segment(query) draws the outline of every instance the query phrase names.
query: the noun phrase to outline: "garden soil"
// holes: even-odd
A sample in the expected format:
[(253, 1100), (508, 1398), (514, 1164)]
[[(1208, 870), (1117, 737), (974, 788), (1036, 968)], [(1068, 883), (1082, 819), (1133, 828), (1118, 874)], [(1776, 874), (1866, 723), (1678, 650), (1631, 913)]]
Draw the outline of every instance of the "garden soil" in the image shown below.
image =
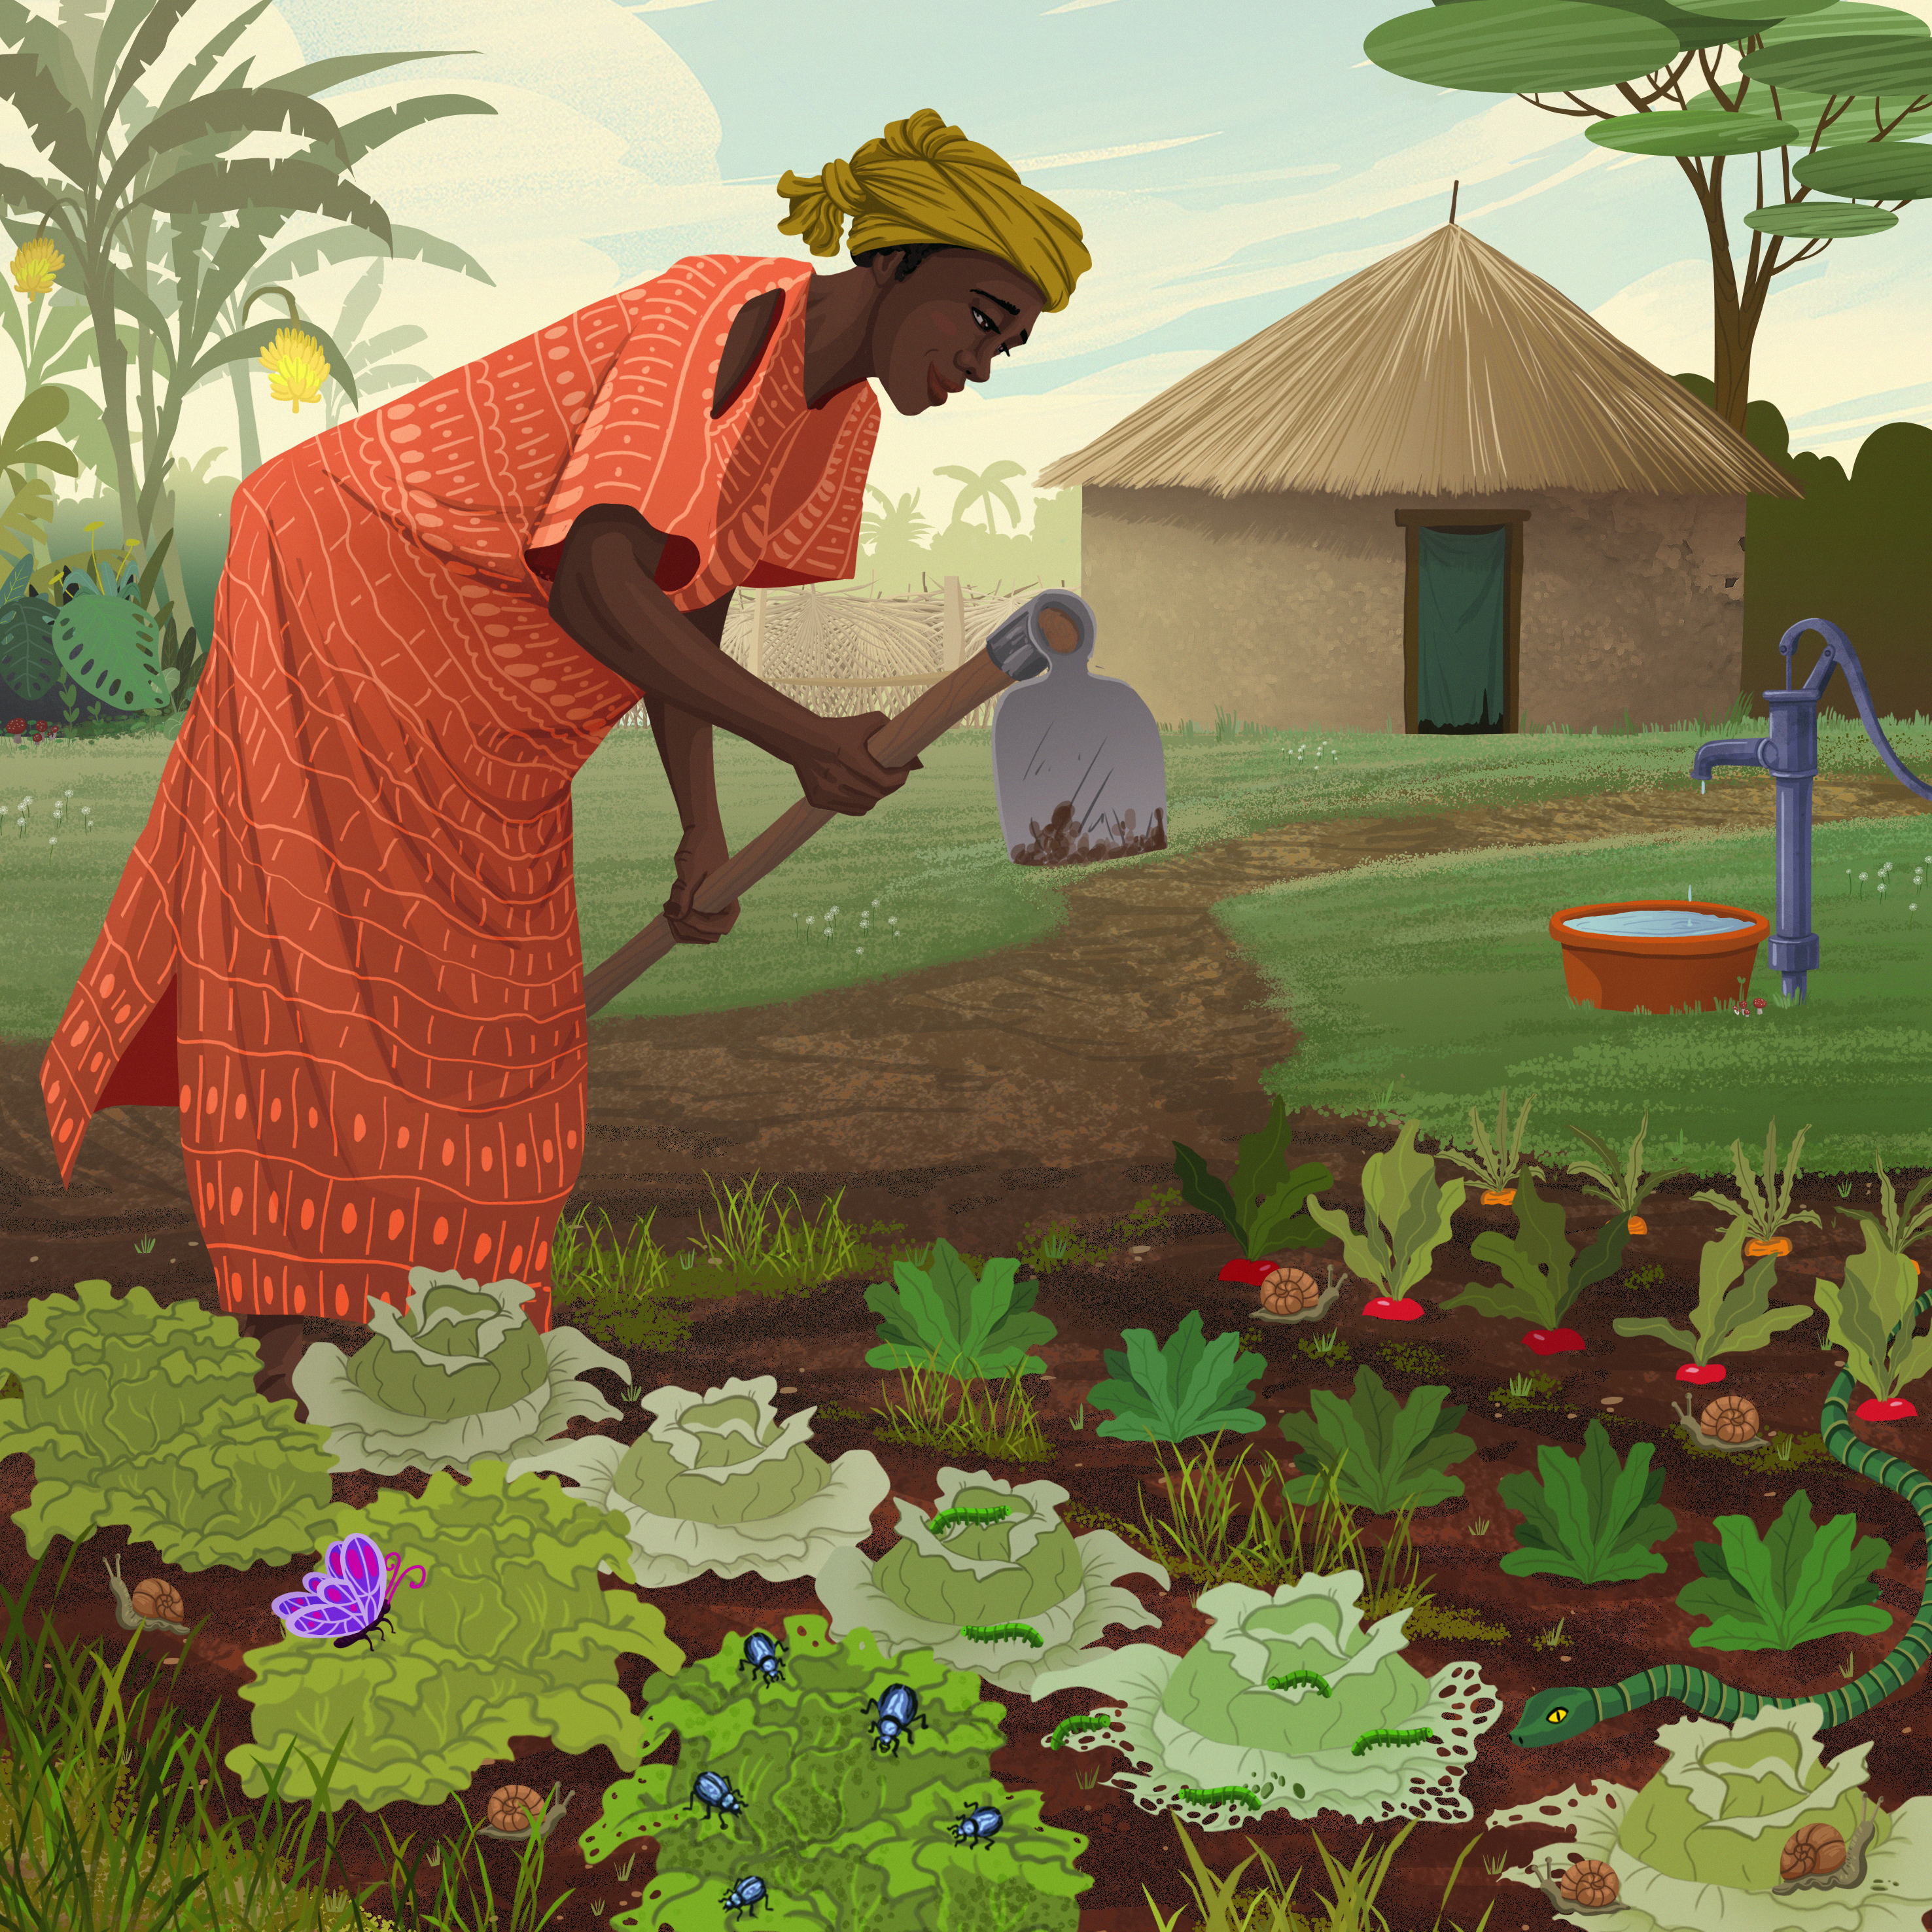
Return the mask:
[[(1098, 1438), (1084, 1398), (1126, 1327), (1167, 1334), (1192, 1307), (1266, 1357), (1250, 1460), (1291, 1453), (1274, 1423), (1370, 1364), (1396, 1394), (1445, 1384), (1475, 1453), (1453, 1468), (1466, 1492), (1416, 1516), (1410, 1534), (1435, 1606), (1490, 1627), (1484, 1636), (1409, 1636), (1406, 1658), (1424, 1673), (1472, 1658), (1502, 1704), (1463, 1780), (1471, 1819), (1414, 1827), (1377, 1900), (1389, 1926), (1524, 1932), (1555, 1922), (1540, 1894), (1490, 1876), (1484, 1864), (1567, 1854), (1556, 1831), (1482, 1832), (1484, 1816), (1601, 1778), (1640, 1787), (1664, 1762), (1655, 1730), (1683, 1711), (1660, 1704), (1536, 1751), (1508, 1742), (1526, 1698), (1556, 1684), (1605, 1684), (1652, 1664), (1678, 1660), (1764, 1696), (1822, 1693), (1869, 1669), (1904, 1632), (1926, 1588), (1927, 1544), (1909, 1505), (1831, 1460), (1814, 1438), (1835, 1364), (1818, 1314), (1731, 1364), (1720, 1392), (1747, 1395), (1769, 1430), (1799, 1438), (1792, 1462), (1697, 1449), (1676, 1425), (1683, 1357), (1659, 1342), (1612, 1335), (1618, 1314), (1688, 1320), (1716, 1214), (1688, 1197), (1731, 1176), (1674, 1180), (1649, 1198), (1624, 1266), (1662, 1269), (1649, 1287), (1600, 1283), (1570, 1311), (1585, 1352), (1539, 1358), (1517, 1340), (1523, 1324), (1444, 1312), (1438, 1304), (1479, 1271), (1470, 1243), (1514, 1218), (1470, 1195), (1406, 1325), (1370, 1319), (1352, 1287), (1332, 1320), (1347, 1354), (1322, 1363), (1301, 1349), (1308, 1329), (1257, 1322), (1253, 1293), (1217, 1281), (1233, 1244), (1217, 1222), (1184, 1207), (1154, 1232), (1120, 1232), (1135, 1205), (1175, 1184), (1172, 1142), (1194, 1147), (1222, 1174), (1267, 1114), (1259, 1076), (1294, 1054), (1295, 1030), (1209, 915), (1216, 901), (1282, 879), (1389, 856), (1694, 827), (1770, 827), (1771, 788), (1720, 787), (1714, 795), (1644, 790), (1567, 803), (1281, 827), (1131, 871), (1069, 875), (1065, 923), (1048, 938), (987, 957), (765, 1009), (593, 1025), (590, 1142), (574, 1205), (607, 1210), (622, 1235), (644, 1214), (667, 1250), (720, 1225), (712, 1187), (749, 1180), (809, 1220), (832, 1198), (852, 1227), (995, 1256), (1058, 1222), (1106, 1256), (1040, 1270), (1038, 1307), (1056, 1326), (1041, 1393), (1048, 1460), (982, 1465), (1013, 1482), (1048, 1478), (1072, 1494), (1069, 1510), (1153, 1548), (1142, 1514), (1161, 1514), (1155, 1452)], [(0, 1042), (0, 1320), (91, 1276), (218, 1309), (168, 1115), (136, 1109), (102, 1118), (72, 1190), (58, 1186), (38, 1084), (42, 1042)], [(946, 1456), (878, 1434), (882, 1391), (862, 1274), (776, 1300), (750, 1292), (693, 1298), (688, 1336), (662, 1353), (621, 1348), (640, 1388), (775, 1374), (782, 1411), (812, 1406), (821, 1454), (869, 1448), (890, 1472), (893, 1494), (931, 1509)], [(1848, 1512), (1890, 1552), (1880, 1580), (1887, 1633), (1820, 1639), (1787, 1653), (1696, 1650), (1676, 1598), (1720, 1514), (1769, 1523), (1798, 1488), (1820, 1521)], [(128, 1585), (164, 1577), (208, 1627), (176, 1676), (176, 1640), (143, 1634), (129, 1687), (156, 1676), (193, 1728), (217, 1706), (222, 1750), (248, 1738), (244, 1653), (280, 1635), (268, 1603), (311, 1567), (184, 1573), (113, 1528), (91, 1537), (54, 1604), (67, 1540), (55, 1540), (30, 1602), (29, 1632), (49, 1608), (62, 1639), (123, 1644), (104, 1567), (118, 1556)], [(1515, 1522), (1496, 1485), (1550, 1443), (1575, 1454), (1592, 1418), (1606, 1417), (1618, 1453), (1649, 1441), (1675, 1521), (1666, 1573), (1616, 1586), (1501, 1573)], [(1040, 1741), (1060, 1718), (1100, 1701), (1075, 1692), (1041, 1702), (988, 1690), (1008, 1714), (996, 1776), (1045, 1794), (1045, 1821), (1086, 1836), (1082, 1932), (1141, 1932), (1188, 1901), (1175, 1828), (1110, 1788), (1111, 1754), (1048, 1753)], [(473, 1818), (505, 1781), (576, 1793), (547, 1859), (542, 1902), (570, 1894), (556, 1932), (590, 1932), (640, 1903), (651, 1849), (585, 1867), (574, 1842), (618, 1771), (605, 1750), (572, 1756), (526, 1737), (460, 1795)], [(1261, 1846), (1315, 1912), (1332, 1892), (1315, 1839), (1346, 1869), (1401, 1827), (1360, 1826), (1331, 1810), (1300, 1822), (1281, 1813), (1196, 1841), (1220, 1873)], [(1923, 1675), (1868, 1715), (1822, 1734), (1828, 1755), (1870, 1742), (1868, 1792), (1888, 1808), (1932, 1789), (1932, 1702)], [(811, 1583), (706, 1578), (656, 1595), (673, 1640), (696, 1659), (754, 1625), (819, 1609)], [(1362, 1162), (1394, 1141), (1394, 1121), (1292, 1111), (1292, 1160), (1324, 1160), (1336, 1178), (1326, 1196), (1360, 1223)], [(1794, 1226), (1776, 1293), (1798, 1300), (1862, 1244), (1831, 1177), (1805, 1176), (1795, 1195), (1824, 1225)], [(1208, 1629), (1190, 1578), (1124, 1577), (1161, 1627), (1106, 1635), (1184, 1652)], [(0, 1593), (18, 1597), (30, 1568), (13, 1515), (31, 1496), (32, 1460), (0, 1456)], [(1818, 782), (1817, 819), (1914, 814), (1918, 802), (1886, 779)], [(1859, 1436), (1920, 1468), (1932, 1468), (1932, 1402), (1925, 1419), (1856, 1425)], [(422, 1845), (460, 1832), (454, 1805), (386, 1808), (388, 1828)], [(1603, 1204), (1551, 1178), (1577, 1247), (1602, 1223)], [(415, 1474), (336, 1477), (336, 1500), (362, 1508), (380, 1487), (424, 1488)], [(353, 1848), (333, 1885), (379, 1881), (352, 1806)], [(367, 1331), (311, 1318), (305, 1336), (354, 1350)], [(488, 1845), (498, 1898), (514, 1890), (514, 1847)], [(875, 1510), (867, 1554), (883, 1555), (897, 1520), (890, 1498)], [(1504, 1395), (1518, 1371), (1559, 1384), (1526, 1403)], [(1372, 1557), (1387, 1543), (1390, 1520), (1357, 1514)], [(646, 1665), (629, 1658), (619, 1679), (638, 1709)], [(643, 1432), (635, 1408), (604, 1430), (626, 1443)], [(1870, 1174), (1852, 1180), (1850, 1203), (1877, 1208)], [(224, 1772), (232, 1811), (259, 1811)], [(1457, 1856), (1480, 1837), (1446, 1900)]]

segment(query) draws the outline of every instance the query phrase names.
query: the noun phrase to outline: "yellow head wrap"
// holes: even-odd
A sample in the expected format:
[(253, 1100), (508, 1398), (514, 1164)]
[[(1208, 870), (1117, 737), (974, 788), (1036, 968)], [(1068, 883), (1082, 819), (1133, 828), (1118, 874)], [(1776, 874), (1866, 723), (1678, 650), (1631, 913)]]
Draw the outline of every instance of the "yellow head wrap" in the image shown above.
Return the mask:
[(1042, 290), (1048, 312), (1065, 308), (1078, 277), (1092, 266), (1079, 224), (1058, 205), (1024, 184), (1011, 165), (988, 148), (971, 141), (929, 107), (886, 127), (883, 137), (864, 143), (848, 162), (833, 160), (818, 177), (802, 178), (788, 170), (776, 188), (792, 205), (790, 215), (777, 224), (780, 232), (803, 236), (814, 254), (828, 256), (838, 252), (843, 217), (853, 218), (849, 248), (854, 255), (916, 243), (940, 244), (986, 253), (1004, 261)]

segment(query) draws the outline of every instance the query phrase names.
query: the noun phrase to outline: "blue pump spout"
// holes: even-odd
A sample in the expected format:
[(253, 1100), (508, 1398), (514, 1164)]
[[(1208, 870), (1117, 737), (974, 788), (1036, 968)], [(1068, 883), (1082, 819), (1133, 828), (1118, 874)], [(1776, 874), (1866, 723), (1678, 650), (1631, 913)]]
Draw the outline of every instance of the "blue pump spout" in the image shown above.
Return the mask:
[(1716, 765), (1754, 765), (1762, 763), (1772, 741), (1767, 737), (1757, 737), (1706, 742), (1694, 754), (1693, 776), (1701, 783), (1707, 782)]

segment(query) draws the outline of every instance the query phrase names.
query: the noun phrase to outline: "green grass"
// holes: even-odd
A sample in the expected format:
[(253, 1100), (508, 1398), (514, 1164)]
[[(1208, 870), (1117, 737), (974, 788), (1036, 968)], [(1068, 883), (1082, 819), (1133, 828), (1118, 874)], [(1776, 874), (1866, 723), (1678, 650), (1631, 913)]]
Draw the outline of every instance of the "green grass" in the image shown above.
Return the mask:
[[(1399, 1110), (1439, 1138), (1466, 1130), (1468, 1109), (1502, 1085), (1537, 1096), (1525, 1156), (1561, 1162), (1585, 1150), (1562, 1131), (1572, 1120), (1622, 1144), (1648, 1106), (1653, 1162), (1724, 1174), (1732, 1138), (1754, 1146), (1773, 1112), (1786, 1134), (1809, 1121), (1805, 1164), (1814, 1172), (1864, 1166), (1878, 1126), (1894, 1163), (1932, 1162), (1932, 1031), (1921, 1024), (1912, 990), (1932, 958), (1932, 897), (1910, 914), (1912, 868), (1932, 848), (1932, 824), (1908, 820), (1823, 825), (1814, 830), (1814, 919), (1823, 951), (1806, 1003), (1764, 1016), (1602, 1015), (1570, 1006), (1547, 918), (1562, 906), (1616, 898), (1698, 896), (1774, 910), (1772, 834), (1640, 841), (1382, 862), (1222, 902), (1216, 914), (1276, 990), (1304, 1037), (1294, 1060), (1268, 1078), (1293, 1105)], [(1063, 923), (1062, 886), (1084, 877), (1011, 865), (1000, 845), (987, 732), (957, 730), (927, 750), (918, 778), (866, 818), (838, 817), (745, 897), (737, 928), (716, 946), (679, 946), (604, 1010), (653, 1017), (766, 1005), (1034, 942)], [(1280, 824), (1397, 812), (1408, 817), (1652, 787), (1694, 796), (1690, 754), (1706, 737), (1750, 733), (1732, 717), (1624, 734), (1443, 737), (1243, 729), (1234, 718), (1162, 736), (1174, 841), (1168, 851), (1108, 862), (1110, 876)], [(0, 934), (0, 1034), (47, 1038), (70, 992), (154, 794), (166, 739), (39, 747), (0, 758), (0, 806), (34, 796), (27, 833), (0, 818), (0, 876), (20, 916)], [(593, 965), (651, 921), (670, 889), (680, 826), (649, 730), (614, 730), (576, 782), (577, 883), (586, 965)], [(722, 817), (736, 849), (796, 801), (791, 769), (722, 731), (715, 742)], [(1820, 717), (1820, 773), (1886, 775), (1860, 724)], [(70, 787), (98, 828), (46, 846), (51, 800)], [(1885, 722), (1907, 765), (1932, 769), (1932, 725)], [(1762, 773), (1724, 769), (1712, 784), (1768, 788)], [(1782, 997), (1762, 963), (1753, 989)], [(1896, 866), (1882, 900), (1874, 881), (1887, 860)]]

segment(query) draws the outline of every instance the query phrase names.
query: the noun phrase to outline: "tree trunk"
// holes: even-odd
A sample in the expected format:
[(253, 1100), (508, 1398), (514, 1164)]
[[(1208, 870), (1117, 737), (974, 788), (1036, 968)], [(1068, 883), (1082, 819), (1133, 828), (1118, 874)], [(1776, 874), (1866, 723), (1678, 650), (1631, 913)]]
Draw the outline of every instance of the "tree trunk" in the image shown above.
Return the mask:
[(90, 286), (88, 297), (97, 340), (98, 362), (103, 386), (103, 416), (115, 463), (116, 502), (121, 511), (122, 541), (142, 536), (141, 530), (129, 527), (129, 507), (137, 506), (139, 495), (128, 419), (127, 355), (118, 332), (118, 320), (110, 286), (106, 290)]
[(241, 478), (244, 480), (262, 461), (257, 423), (247, 363), (237, 362), (229, 364), (229, 373), (235, 397), (237, 420)]
[(1756, 319), (1738, 315), (1734, 307), (1728, 315), (1720, 304), (1714, 319), (1713, 381), (1716, 410), (1741, 435), (1744, 432)]

